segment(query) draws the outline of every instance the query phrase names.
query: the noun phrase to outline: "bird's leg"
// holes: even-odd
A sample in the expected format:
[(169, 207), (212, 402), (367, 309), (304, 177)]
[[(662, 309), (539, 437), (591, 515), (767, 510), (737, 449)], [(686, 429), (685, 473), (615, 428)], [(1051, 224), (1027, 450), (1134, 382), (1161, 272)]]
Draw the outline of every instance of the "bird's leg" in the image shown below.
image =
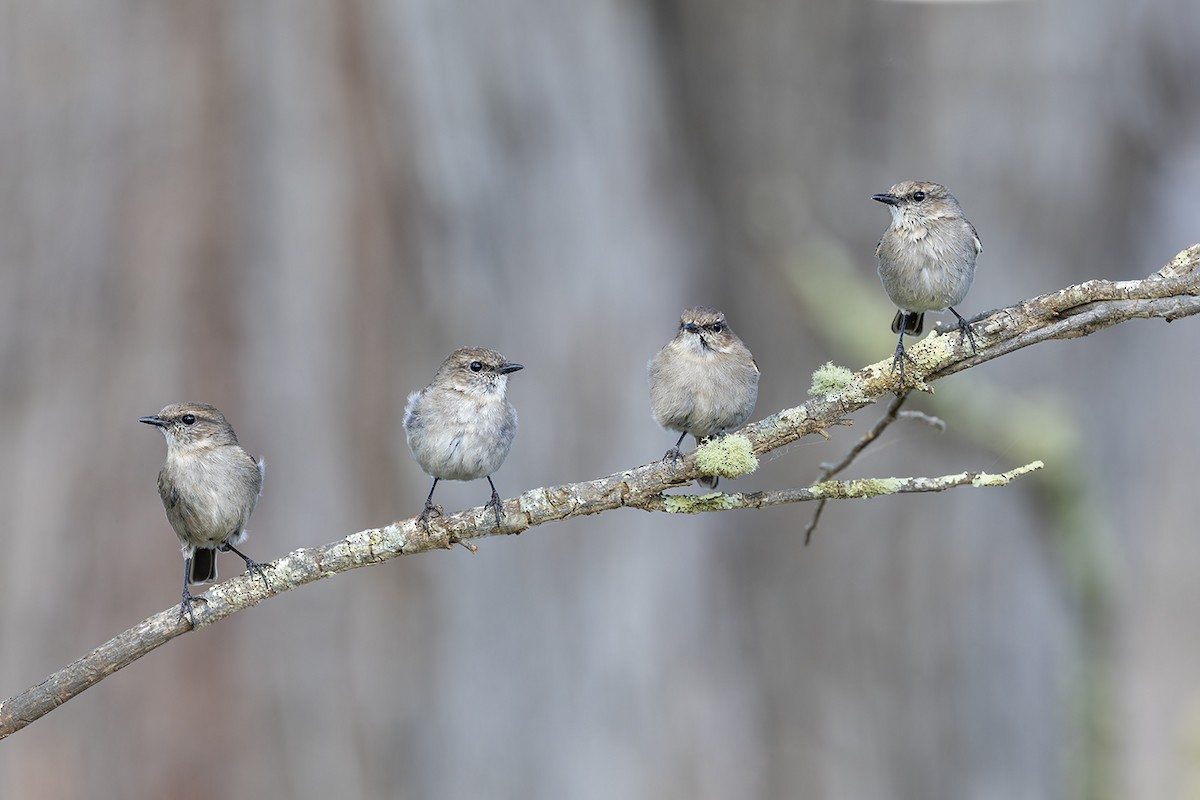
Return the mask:
[(971, 345), (973, 354), (977, 354), (976, 341), (970, 323), (952, 307), (947, 308), (954, 314), (958, 321), (959, 335), (959, 345), (962, 346), (964, 341), (964, 335)]
[(899, 329), (900, 330), (898, 342), (895, 351), (892, 366), (892, 373), (899, 367), (899, 379), (901, 384), (903, 384), (904, 378), (904, 361), (907, 360), (911, 363), (915, 363), (911, 357), (906, 353), (903, 342), (906, 329), (906, 325), (908, 313), (902, 311)]
[(270, 586), (262, 566), (244, 554), (228, 542), (216, 548), (222, 552), (232, 552), (242, 558), (245, 563), (248, 572), (252, 575), (257, 574), (261, 579), (266, 589), (270, 590)]
[(192, 607), (192, 598), (188, 586), (190, 574), (192, 558), (189, 556), (185, 558), (185, 569), (182, 596), (179, 614), (179, 619), (182, 621), (185, 611), (191, 622), (192, 627), (195, 628), (196, 624)]
[(502, 528), (501, 511), (501, 499), (489, 475), (487, 479), (492, 490), (490, 499), (485, 508), (490, 507), (494, 510), (496, 518), (496, 525), (497, 529)]
[[(429, 517), (432, 511), (439, 508), (433, 504), (432, 498), (439, 479), (435, 477), (429, 494), (427, 497), (424, 508), (418, 519), (427, 534), (429, 531)], [(438, 510), (440, 517), (440, 508)]]
[(670, 460), (673, 467), (676, 462), (682, 458), (682, 454), (680, 447), (687, 434), (686, 430), (681, 435), (674, 447), (666, 452), (662, 460), (665, 461)]

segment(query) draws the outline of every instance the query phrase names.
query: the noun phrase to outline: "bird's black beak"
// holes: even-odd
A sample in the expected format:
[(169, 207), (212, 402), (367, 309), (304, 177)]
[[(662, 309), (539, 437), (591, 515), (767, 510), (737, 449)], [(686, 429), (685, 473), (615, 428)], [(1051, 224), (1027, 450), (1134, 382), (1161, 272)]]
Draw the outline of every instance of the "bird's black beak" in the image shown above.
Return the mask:
[(167, 423), (160, 417), (156, 415), (142, 417), (137, 421), (158, 427), (165, 427)]
[(508, 362), (498, 367), (496, 371), (500, 374), (508, 374), (523, 369), (523, 365), (518, 363)]
[(871, 195), (873, 200), (892, 206), (897, 206), (900, 202), (899, 198), (886, 193), (885, 193)]

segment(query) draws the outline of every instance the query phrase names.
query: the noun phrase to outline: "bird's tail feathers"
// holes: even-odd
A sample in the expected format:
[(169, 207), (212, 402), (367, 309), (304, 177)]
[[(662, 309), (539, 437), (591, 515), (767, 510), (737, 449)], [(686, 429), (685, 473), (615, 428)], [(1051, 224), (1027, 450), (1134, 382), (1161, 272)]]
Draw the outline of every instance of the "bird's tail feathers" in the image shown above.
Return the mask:
[(903, 321), (906, 334), (913, 335), (920, 335), (924, 329), (924, 312), (918, 313), (908, 313), (907, 315), (903, 312), (897, 311), (892, 323), (892, 333), (900, 333), (900, 327)]
[(191, 569), (189, 576), (189, 584), (205, 584), (216, 580), (218, 576), (217, 563), (217, 553), (216, 549), (196, 548), (192, 556)]

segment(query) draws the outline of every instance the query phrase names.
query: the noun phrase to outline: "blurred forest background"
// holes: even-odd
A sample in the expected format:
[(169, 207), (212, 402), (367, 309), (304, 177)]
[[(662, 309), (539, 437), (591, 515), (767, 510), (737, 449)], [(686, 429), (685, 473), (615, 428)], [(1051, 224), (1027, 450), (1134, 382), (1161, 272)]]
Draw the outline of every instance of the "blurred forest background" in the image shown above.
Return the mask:
[[(587, 479), (659, 458), (674, 439), (649, 418), (645, 365), (692, 303), (722, 307), (763, 368), (757, 418), (804, 400), (811, 370), (828, 360), (855, 368), (891, 355), (890, 307), (878, 283), (872, 250), (889, 217), (869, 196), (906, 177), (944, 181), (959, 198), (985, 244), (974, 289), (959, 309), (969, 316), (1089, 278), (1142, 279), (1200, 236), (1200, 16), (1191, 0), (922, 4), (859, 0), (576, 0), (349, 0), (343, 3), (1, 1), (0, 16), (0, 698), (12, 695), (178, 598), (182, 563), (154, 487), (164, 441), (136, 419), (181, 399), (216, 403), (268, 472), (245, 552), (262, 561), (417, 513), (430, 484), (407, 453), (400, 423), (404, 401), (458, 345), (487, 345), (528, 366), (509, 385), (523, 423), (496, 484), (506, 498), (536, 486)], [(944, 418), (947, 432), (902, 420), (846, 477), (1000, 471), (1042, 457), (1048, 468), (1010, 488), (832, 504), (811, 546), (801, 545), (811, 506), (685, 518), (621, 511), (363, 570), (305, 588), (170, 643), (0, 744), (0, 795), (12, 798), (1151, 798), (1200, 794), (1200, 700), (1197, 322), (1133, 322), (1082, 340), (1042, 345), (948, 379), (909, 405)], [(880, 415), (876, 406), (845, 428), (774, 454), (738, 490), (807, 485)], [(483, 482), (438, 487), (448, 510), (484, 503)], [(242, 567), (223, 555), (225, 578)]]

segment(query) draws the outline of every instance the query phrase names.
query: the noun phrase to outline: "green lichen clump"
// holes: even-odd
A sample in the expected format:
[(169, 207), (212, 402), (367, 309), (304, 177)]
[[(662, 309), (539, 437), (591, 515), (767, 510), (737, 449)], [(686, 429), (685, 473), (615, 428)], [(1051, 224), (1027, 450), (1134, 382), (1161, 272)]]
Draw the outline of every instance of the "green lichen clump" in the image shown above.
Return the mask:
[(853, 384), (853, 374), (849, 368), (834, 365), (831, 361), (823, 365), (812, 373), (812, 383), (808, 393), (812, 397), (826, 396), (844, 391)]
[(700, 474), (732, 478), (753, 472), (757, 469), (758, 461), (752, 451), (750, 441), (745, 437), (734, 433), (722, 437), (718, 437), (700, 446), (696, 453), (696, 467)]
[(878, 479), (865, 479), (845, 481), (831, 481), (814, 485), (810, 490), (818, 496), (833, 498), (863, 498), (896, 493), (901, 487), (903, 483), (902, 479), (896, 478), (882, 478)]
[(692, 514), (713, 511), (729, 510), (741, 507), (741, 504), (737, 497), (718, 492), (697, 496), (691, 495), (668, 495), (663, 497), (665, 510), (669, 513), (685, 513)]

